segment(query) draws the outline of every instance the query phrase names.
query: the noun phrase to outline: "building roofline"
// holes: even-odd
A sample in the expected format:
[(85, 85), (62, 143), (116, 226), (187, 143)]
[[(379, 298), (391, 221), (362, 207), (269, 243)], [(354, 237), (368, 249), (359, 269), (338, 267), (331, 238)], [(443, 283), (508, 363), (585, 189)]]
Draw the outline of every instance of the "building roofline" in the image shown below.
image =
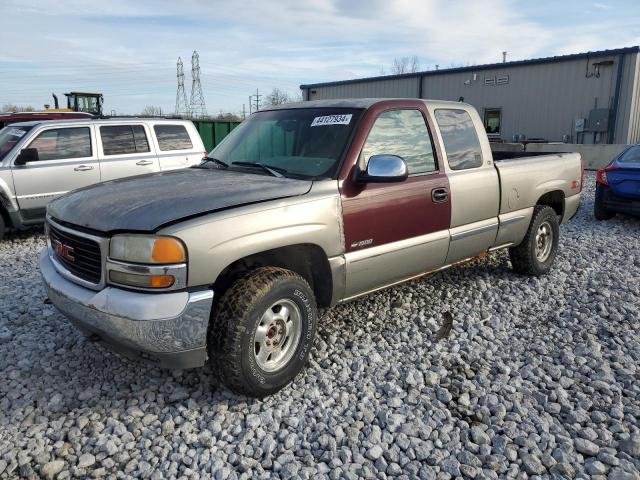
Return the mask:
[(640, 52), (640, 46), (632, 46), (623, 48), (595, 51), (564, 55), (496, 63), (467, 66), (400, 74), (368, 77), (338, 81), (334, 81), (300, 85), (300, 89), (305, 89), (343, 85), (372, 81), (390, 80), (423, 77), (437, 75), (470, 71), (477, 71), (498, 68), (506, 68), (527, 65), (562, 62), (584, 58), (588, 58)]

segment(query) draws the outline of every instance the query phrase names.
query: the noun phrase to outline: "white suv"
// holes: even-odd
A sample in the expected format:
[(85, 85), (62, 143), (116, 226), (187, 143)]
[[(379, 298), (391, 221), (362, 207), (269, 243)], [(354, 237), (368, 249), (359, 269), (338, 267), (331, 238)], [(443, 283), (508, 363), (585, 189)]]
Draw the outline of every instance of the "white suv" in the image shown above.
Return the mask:
[(93, 184), (118, 178), (189, 167), (198, 164), (206, 153), (198, 132), (191, 121), (167, 119), (117, 118), (118, 119), (43, 121), (11, 124), (0, 131), (0, 239), (8, 226), (20, 229), (44, 222), (47, 202), (69, 191)]

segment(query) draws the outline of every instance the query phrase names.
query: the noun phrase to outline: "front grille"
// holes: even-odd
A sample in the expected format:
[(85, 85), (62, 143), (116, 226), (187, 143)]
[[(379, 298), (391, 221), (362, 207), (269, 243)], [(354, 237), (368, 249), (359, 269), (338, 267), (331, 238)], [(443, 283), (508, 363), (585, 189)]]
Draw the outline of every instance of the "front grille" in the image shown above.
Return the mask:
[[(100, 284), (102, 273), (102, 260), (100, 246), (97, 242), (88, 238), (63, 231), (50, 223), (49, 226), (49, 235), (55, 259), (65, 267), (69, 272), (83, 280), (96, 284)], [(71, 255), (74, 260), (60, 256), (54, 247), (56, 241), (64, 245), (73, 249)]]

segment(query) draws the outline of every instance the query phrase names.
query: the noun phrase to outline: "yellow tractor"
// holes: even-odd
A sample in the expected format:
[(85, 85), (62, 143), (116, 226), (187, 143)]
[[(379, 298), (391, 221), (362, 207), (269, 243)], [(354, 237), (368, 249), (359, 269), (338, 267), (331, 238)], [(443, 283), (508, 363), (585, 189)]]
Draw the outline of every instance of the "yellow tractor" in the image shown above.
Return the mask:
[(96, 116), (101, 116), (103, 112), (102, 110), (103, 102), (103, 95), (99, 93), (77, 92), (64, 93), (67, 99), (67, 108), (60, 108), (58, 98), (55, 94), (53, 94), (54, 104), (54, 108), (49, 108), (49, 105), (45, 105), (45, 112), (81, 112), (90, 114)]

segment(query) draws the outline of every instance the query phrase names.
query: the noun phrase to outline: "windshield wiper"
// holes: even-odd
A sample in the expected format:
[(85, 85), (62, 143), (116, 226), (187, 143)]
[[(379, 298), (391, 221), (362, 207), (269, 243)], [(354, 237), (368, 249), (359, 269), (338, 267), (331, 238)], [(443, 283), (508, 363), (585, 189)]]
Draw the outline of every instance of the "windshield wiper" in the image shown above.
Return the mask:
[(236, 162), (232, 162), (232, 165), (244, 166), (249, 167), (256, 167), (260, 168), (273, 176), (280, 178), (286, 177), (284, 174), (289, 173), (285, 169), (264, 164), (257, 162), (234, 161)]
[(199, 165), (195, 166), (197, 168), (204, 168), (203, 165), (209, 162), (211, 162), (219, 166), (224, 168), (228, 168), (229, 166), (227, 163), (223, 161), (213, 157), (204, 157), (202, 161)]

